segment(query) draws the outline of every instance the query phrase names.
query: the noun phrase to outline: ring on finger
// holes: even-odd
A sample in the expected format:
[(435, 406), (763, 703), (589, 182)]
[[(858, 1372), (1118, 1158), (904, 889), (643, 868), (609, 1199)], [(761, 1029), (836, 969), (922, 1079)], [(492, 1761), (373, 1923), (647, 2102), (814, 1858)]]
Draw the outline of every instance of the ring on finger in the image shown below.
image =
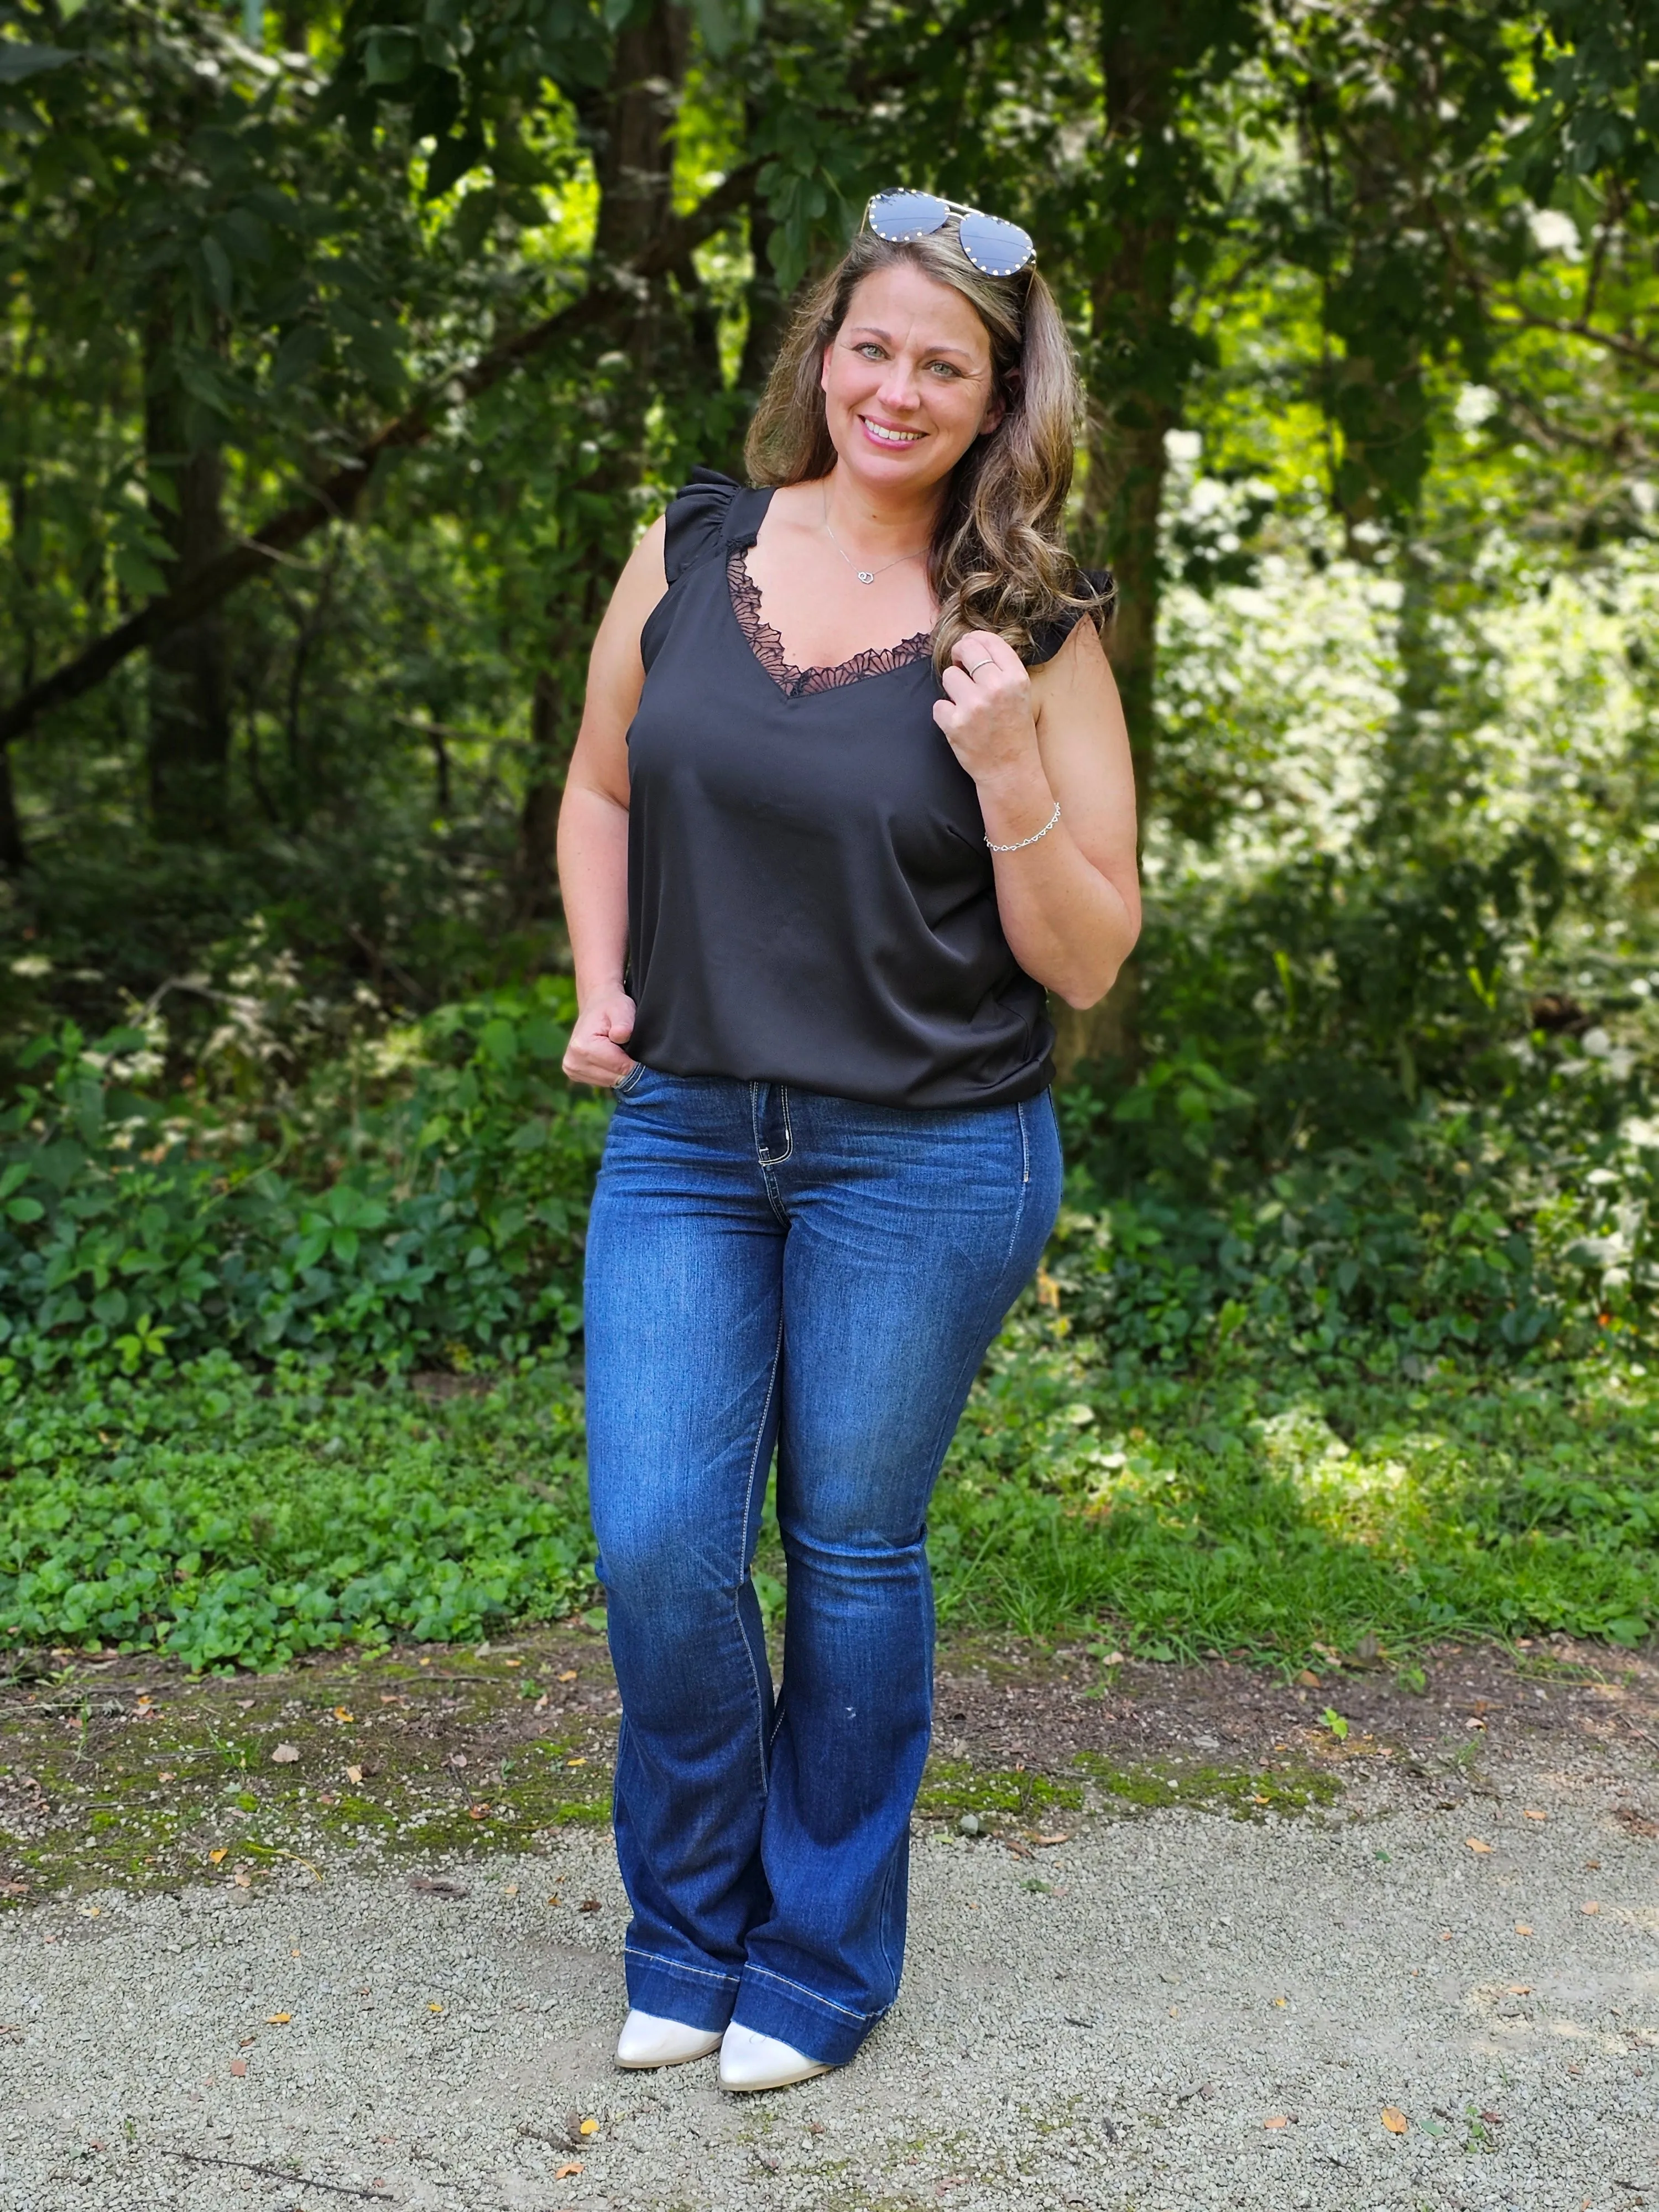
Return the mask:
[(980, 661), (968, 665), (963, 672), (970, 678), (974, 676), (979, 669), (993, 664), (992, 656), (987, 656)]

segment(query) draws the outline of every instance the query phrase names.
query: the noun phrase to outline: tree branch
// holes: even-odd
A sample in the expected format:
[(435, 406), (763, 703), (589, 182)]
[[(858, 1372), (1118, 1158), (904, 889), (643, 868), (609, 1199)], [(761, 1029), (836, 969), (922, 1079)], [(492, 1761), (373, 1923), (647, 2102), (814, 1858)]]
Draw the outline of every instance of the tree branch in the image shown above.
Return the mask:
[(1619, 333), (1599, 329), (1586, 320), (1546, 317), (1518, 307), (1510, 313), (1497, 319), (1498, 327), (1513, 330), (1526, 327), (1584, 339), (1646, 368), (1659, 371), (1659, 354)]
[(735, 170), (695, 208), (673, 221), (647, 246), (621, 264), (591, 269), (587, 289), (576, 299), (431, 386), (399, 416), (368, 439), (324, 483), (143, 608), (0, 709), (0, 749), (28, 733), (43, 715), (91, 690), (133, 653), (153, 646), (217, 604), (252, 577), (261, 575), (309, 535), (333, 522), (352, 520), (379, 460), (386, 453), (422, 444), (457, 398), (477, 398), (559, 341), (605, 324), (643, 284), (665, 273), (722, 225), (751, 197), (759, 164), (750, 161)]

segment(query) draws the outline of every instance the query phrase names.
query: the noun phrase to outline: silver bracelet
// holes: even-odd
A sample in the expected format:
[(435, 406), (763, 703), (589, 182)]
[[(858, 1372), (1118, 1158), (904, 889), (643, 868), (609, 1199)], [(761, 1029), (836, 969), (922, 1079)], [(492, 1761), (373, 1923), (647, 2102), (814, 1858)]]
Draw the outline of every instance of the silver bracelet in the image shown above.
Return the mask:
[(994, 843), (987, 837), (984, 842), (993, 854), (1005, 854), (1021, 850), (1046, 836), (1059, 823), (1060, 817), (1060, 805), (1056, 800), (1052, 816), (1039, 830), (1024, 839), (1011, 843), (1001, 844)]

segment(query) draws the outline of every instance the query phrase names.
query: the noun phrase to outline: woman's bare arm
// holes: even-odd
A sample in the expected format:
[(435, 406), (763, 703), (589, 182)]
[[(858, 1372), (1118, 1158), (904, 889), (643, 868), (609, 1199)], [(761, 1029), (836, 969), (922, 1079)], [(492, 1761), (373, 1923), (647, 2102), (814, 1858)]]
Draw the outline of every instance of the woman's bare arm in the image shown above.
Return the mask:
[(948, 698), (935, 708), (936, 719), (977, 787), (988, 837), (994, 844), (1013, 844), (1042, 830), (1059, 801), (1062, 818), (1051, 830), (1022, 849), (994, 856), (999, 911), (1010, 946), (1024, 970), (1075, 1007), (1093, 1006), (1109, 990), (1140, 929), (1134, 784), (1126, 728), (1110, 667), (1092, 624), (1079, 621), (1053, 661), (1029, 672), (1000, 637), (974, 632), (961, 641), (943, 680)]
[(646, 532), (622, 572), (592, 650), (583, 716), (567, 779), (558, 827), (558, 861), (561, 890), (574, 963), (579, 1014), (562, 1063), (570, 1079), (612, 1088), (635, 1063), (622, 1048), (632, 1033), (635, 1008), (623, 982), (627, 948), (629, 779), (627, 736), (645, 681), (639, 640), (645, 621), (667, 589), (663, 552), (665, 526), (660, 520)]

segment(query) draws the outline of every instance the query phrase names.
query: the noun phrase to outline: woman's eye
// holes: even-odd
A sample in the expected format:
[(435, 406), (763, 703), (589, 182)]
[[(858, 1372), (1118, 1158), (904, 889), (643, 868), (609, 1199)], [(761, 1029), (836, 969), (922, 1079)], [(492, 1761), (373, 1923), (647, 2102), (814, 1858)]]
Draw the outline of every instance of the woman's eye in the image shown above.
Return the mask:
[(930, 369), (945, 378), (955, 378), (959, 373), (953, 364), (942, 361), (937, 361), (928, 364)]
[(854, 349), (866, 358), (874, 360), (884, 358), (883, 349), (875, 342), (862, 342)]

